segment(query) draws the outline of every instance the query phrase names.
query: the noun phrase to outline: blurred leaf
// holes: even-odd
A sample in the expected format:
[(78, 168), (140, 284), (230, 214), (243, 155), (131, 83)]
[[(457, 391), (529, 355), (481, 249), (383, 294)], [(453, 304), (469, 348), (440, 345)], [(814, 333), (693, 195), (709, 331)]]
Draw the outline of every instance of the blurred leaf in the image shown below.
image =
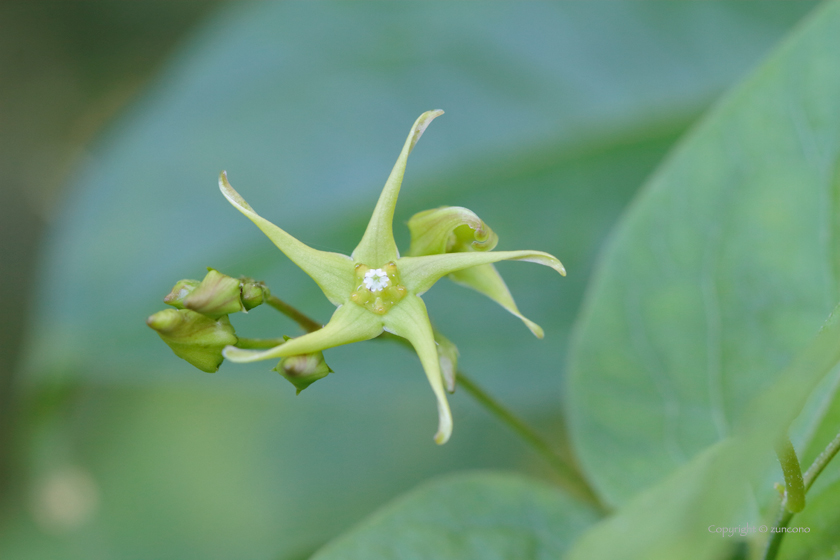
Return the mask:
[[(749, 509), (754, 506), (752, 491), (762, 483), (763, 474), (775, 460), (771, 449), (799, 412), (813, 389), (840, 360), (840, 306), (838, 306), (815, 338), (790, 366), (781, 371), (771, 385), (745, 403), (743, 413), (730, 436), (702, 451), (663, 480), (633, 497), (616, 514), (595, 526), (584, 535), (568, 556), (568, 560), (600, 559), (623, 560), (705, 560), (731, 558), (737, 547), (745, 547), (744, 537), (758, 550), (763, 550), (768, 532), (757, 531)], [(716, 528), (749, 528), (738, 537), (717, 533)], [(774, 524), (769, 519), (765, 528)]]
[(582, 531), (597, 519), (597, 515), (565, 496), (557, 489), (544, 483), (509, 474), (489, 473), (473, 473), (446, 477), (430, 482), (389, 504), (349, 532), (332, 542), (314, 556), (312, 560), (393, 560), (409, 558), (434, 558), (438, 560), (546, 560), (559, 558)]
[[(379, 4), (234, 3), (191, 40), (148, 94), (100, 140), (79, 172), (48, 241), (41, 281), (38, 324), (30, 339), (29, 388), (34, 392), (50, 377), (83, 379), (92, 396), (75, 404), (78, 423), (55, 419), (52, 439), (32, 443), (32, 470), (53, 468), (60, 460), (77, 460), (102, 486), (102, 514), (80, 532), (46, 541), (29, 517), (18, 514), (0, 530), (0, 556), (18, 558), (90, 558), (108, 541), (108, 558), (209, 557), (301, 557), (390, 497), (435, 474), (475, 466), (532, 469), (533, 454), (455, 394), (456, 429), (450, 444), (439, 450), (433, 445), (434, 401), (415, 356), (374, 342), (331, 350), (325, 357), (337, 373), (296, 398), (286, 382), (263, 366), (224, 366), (211, 377), (180, 363), (143, 323), (177, 279), (201, 274), (208, 265), (234, 276), (244, 274), (266, 281), (273, 292), (323, 321), (332, 309), (309, 278), (284, 259), (256, 229), (228, 206), (214, 185), (221, 167), (232, 173), (239, 191), (267, 217), (318, 249), (349, 252), (360, 236), (409, 125), (420, 111), (440, 107), (447, 111), (412, 155), (395, 219), (404, 222), (417, 211), (441, 205), (464, 205), (479, 214), (504, 240), (499, 249), (530, 247), (558, 255), (570, 271), (567, 280), (523, 263), (502, 263), (501, 270), (523, 313), (546, 328), (546, 341), (535, 340), (516, 319), (472, 291), (456, 286), (438, 286), (426, 296), (433, 322), (459, 346), (462, 366), (528, 416), (556, 417), (568, 333), (601, 241), (634, 191), (699, 111), (752, 64), (809, 5), (610, 3), (610, 9), (588, 4)], [(296, 334), (295, 327), (263, 307), (232, 320), (241, 336)], [(408, 230), (397, 226), (398, 244), (407, 249)], [(71, 456), (55, 458), (41, 448), (64, 450)]]
[(646, 187), (620, 225), (594, 279), (575, 333), (567, 398), (574, 443), (597, 488), (611, 504), (622, 503), (641, 489), (661, 480), (704, 449), (731, 434), (750, 399), (773, 382), (777, 373), (804, 347), (838, 299), (836, 169), (840, 148), (840, 48), (840, 4), (829, 4), (787, 41), (765, 64), (715, 108), (672, 154)]

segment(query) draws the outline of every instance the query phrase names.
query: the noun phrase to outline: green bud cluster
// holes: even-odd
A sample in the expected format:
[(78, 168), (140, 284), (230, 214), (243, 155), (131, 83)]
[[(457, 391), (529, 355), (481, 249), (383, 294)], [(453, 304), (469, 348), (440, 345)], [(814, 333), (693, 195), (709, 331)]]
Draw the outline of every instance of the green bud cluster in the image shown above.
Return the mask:
[(235, 279), (209, 267), (208, 272), (202, 281), (186, 279), (178, 281), (163, 301), (174, 308), (158, 312), (147, 319), (147, 323), (170, 347), (174, 353), (202, 371), (215, 372), (224, 359), (222, 352), (225, 346), (237, 344), (238, 340), (228, 318), (229, 314), (249, 310), (264, 302), (271, 295), (264, 284), (249, 278)]
[[(178, 281), (163, 301), (174, 308), (161, 311), (149, 317), (147, 323), (173, 351), (176, 355), (202, 371), (214, 373), (224, 360), (223, 351), (226, 346), (236, 346), (240, 341), (236, 335), (228, 317), (231, 313), (246, 312), (267, 301), (271, 293), (264, 283), (245, 277), (237, 279), (208, 267), (208, 272), (202, 281), (187, 279)], [(314, 382), (332, 373), (320, 351), (283, 358), (274, 369), (295, 386), (298, 394)]]

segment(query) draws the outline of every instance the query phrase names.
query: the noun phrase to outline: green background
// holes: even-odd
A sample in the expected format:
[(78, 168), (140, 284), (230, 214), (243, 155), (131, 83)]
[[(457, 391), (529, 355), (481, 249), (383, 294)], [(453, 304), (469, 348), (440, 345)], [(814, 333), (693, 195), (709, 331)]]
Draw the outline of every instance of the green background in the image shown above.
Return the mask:
[[(407, 219), (415, 212), (441, 205), (463, 205), (473, 210), (500, 235), (499, 249), (538, 249), (556, 254), (570, 271), (567, 279), (526, 263), (499, 265), (524, 314), (546, 328), (546, 340), (535, 340), (517, 319), (470, 291), (442, 282), (425, 297), (433, 322), (460, 348), (462, 368), (559, 444), (563, 436), (563, 381), (569, 336), (594, 264), (622, 210), (675, 143), (722, 92), (749, 72), (813, 4), (691, 3), (646, 2), (627, 4), (488, 3), (354, 4), (246, 3), (176, 7), (82, 3), (75, 9), (16, 5), (4, 25), (34, 29), (3, 49), (8, 74), (22, 79), (3, 81), (21, 125), (3, 132), (4, 153), (23, 152), (3, 164), (12, 180), (6, 186), (23, 226), (4, 219), (4, 243), (21, 254), (2, 266), (31, 272), (3, 292), (9, 302), (26, 302), (3, 327), (18, 333), (27, 324), (25, 343), (4, 346), (6, 472), (0, 529), (0, 556), (14, 558), (303, 558), (386, 502), (435, 475), (473, 469), (517, 470), (551, 481), (551, 475), (530, 451), (459, 392), (452, 398), (455, 434), (444, 448), (433, 445), (434, 403), (416, 356), (374, 341), (327, 352), (334, 374), (295, 398), (293, 388), (263, 364), (224, 367), (211, 376), (177, 360), (144, 323), (177, 278), (201, 277), (205, 266), (262, 279), (280, 296), (323, 322), (332, 308), (315, 285), (219, 196), (214, 180), (222, 168), (258, 212), (314, 247), (347, 253), (353, 249), (413, 119), (427, 109), (445, 109), (411, 157), (395, 219), (397, 242), (407, 249)], [(67, 525), (41, 502), (50, 481), (74, 472), (89, 482), (89, 513)], [(262, 308), (233, 322), (244, 336), (297, 334), (294, 325)], [(63, 134), (60, 123), (107, 111), (106, 97), (121, 110), (95, 121), (96, 138)], [(55, 60), (54, 83), (18, 68), (43, 67), (33, 43)], [(16, 132), (40, 122), (45, 130), (27, 145)], [(66, 101), (73, 79), (91, 91), (74, 104)], [(113, 31), (81, 35), (83, 26)]]

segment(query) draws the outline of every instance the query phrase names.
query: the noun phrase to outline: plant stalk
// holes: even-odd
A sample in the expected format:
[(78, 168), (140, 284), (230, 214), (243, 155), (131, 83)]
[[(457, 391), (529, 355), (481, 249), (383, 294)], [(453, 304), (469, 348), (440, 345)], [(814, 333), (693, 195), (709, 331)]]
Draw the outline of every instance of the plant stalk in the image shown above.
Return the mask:
[(561, 483), (565, 490), (577, 498), (594, 507), (604, 514), (609, 510), (601, 502), (577, 467), (568, 461), (554, 450), (537, 432), (505, 407), (472, 381), (463, 371), (459, 370), (456, 375), (457, 386), (462, 388), (480, 404), (505, 424), (515, 433), (541, 455), (560, 477)]
[(785, 490), (782, 504), (790, 513), (798, 513), (805, 507), (805, 490), (803, 476), (801, 470), (800, 464), (792, 444), (786, 435), (777, 445), (775, 450), (782, 469), (785, 481)]
[[(840, 450), (840, 432), (835, 437), (821, 453), (817, 457), (805, 473), (803, 479), (803, 501), (804, 495), (811, 487), (819, 475)], [(786, 506), (784, 498), (775, 524), (763, 556), (763, 560), (775, 560), (782, 542), (782, 538), (786, 533), (782, 530), (788, 526), (795, 513)]]
[[(559, 476), (561, 486), (570, 494), (593, 507), (602, 513), (607, 513), (608, 509), (599, 499), (576, 465), (555, 451), (536, 431), (516, 416), (472, 381), (469, 377), (459, 370), (456, 374), (457, 383), (482, 406), (508, 426), (516, 434), (540, 454)], [(267, 303), (297, 323), (308, 333), (320, 329), (322, 325), (272, 294), (268, 299)], [(254, 348), (269, 347), (279, 344), (282, 339), (240, 339), (239, 347), (248, 348), (242, 344), (267, 345), (265, 346), (249, 346)], [(412, 348), (411, 344), (404, 338), (385, 332), (376, 339), (388, 340)]]
[(271, 294), (266, 301), (269, 305), (294, 321), (307, 332), (313, 332), (318, 330), (324, 326), (312, 319), (292, 306)]
[(234, 345), (239, 348), (248, 349), (267, 349), (275, 347), (285, 342), (284, 338), (263, 339), (259, 339), (238, 337), (238, 342)]

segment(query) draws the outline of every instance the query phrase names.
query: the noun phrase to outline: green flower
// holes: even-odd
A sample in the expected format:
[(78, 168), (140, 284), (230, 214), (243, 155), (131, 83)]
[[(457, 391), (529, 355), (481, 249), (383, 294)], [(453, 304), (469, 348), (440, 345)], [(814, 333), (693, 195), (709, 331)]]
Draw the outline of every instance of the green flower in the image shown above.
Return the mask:
[[(225, 172), (220, 175), (220, 189), (229, 202), (259, 227), (280, 250), (314, 280), (337, 309), (328, 323), (320, 330), (295, 338), (268, 350), (248, 350), (230, 346), (224, 349), (224, 356), (234, 362), (249, 362), (315, 353), (331, 347), (372, 339), (387, 331), (407, 339), (416, 351), (437, 399), (439, 424), (434, 440), (441, 445), (451, 436), (452, 424), (436, 343), (425, 305), (420, 296), (444, 276), (504, 260), (523, 260), (549, 266), (565, 276), (565, 271), (559, 260), (547, 253), (536, 251), (463, 251), (400, 257), (392, 232), (393, 215), (408, 156), (431, 121), (444, 112), (439, 110), (424, 113), (415, 122), (381, 194), (361, 241), (350, 256), (317, 250), (306, 245), (256, 213), (230, 185)], [(432, 224), (424, 230), (419, 225), (414, 235), (427, 233), (433, 236), (438, 229)]]

